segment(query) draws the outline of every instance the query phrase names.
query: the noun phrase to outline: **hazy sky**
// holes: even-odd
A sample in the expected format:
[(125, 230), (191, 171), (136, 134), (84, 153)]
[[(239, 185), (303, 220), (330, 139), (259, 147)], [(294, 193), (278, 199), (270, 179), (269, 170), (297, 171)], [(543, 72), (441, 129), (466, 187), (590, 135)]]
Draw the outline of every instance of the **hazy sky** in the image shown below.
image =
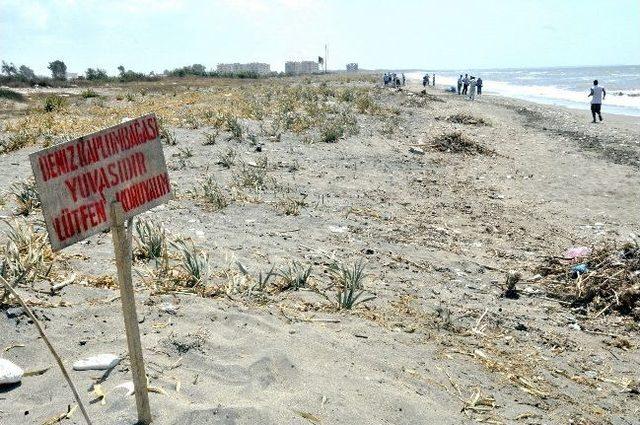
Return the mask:
[(84, 72), (87, 67), (100, 67), (113, 74), (119, 64), (137, 71), (159, 71), (199, 62), (210, 68), (221, 62), (242, 62), (257, 61), (270, 63), (273, 70), (283, 70), (285, 61), (293, 59), (314, 60), (324, 53), (324, 43), (329, 45), (328, 64), (331, 69), (343, 69), (347, 62), (358, 62), (361, 68), (465, 69), (469, 68), (640, 64), (640, 0), (389, 0), (0, 0), (0, 59), (30, 66), (38, 73), (46, 74), (48, 62), (57, 58), (66, 62), (69, 72)]

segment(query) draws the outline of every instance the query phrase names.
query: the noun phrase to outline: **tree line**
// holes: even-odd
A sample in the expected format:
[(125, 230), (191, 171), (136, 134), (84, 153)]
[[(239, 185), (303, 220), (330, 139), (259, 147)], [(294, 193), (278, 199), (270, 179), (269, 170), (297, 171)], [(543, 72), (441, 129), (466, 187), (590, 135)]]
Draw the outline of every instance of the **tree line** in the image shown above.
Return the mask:
[[(67, 67), (63, 60), (55, 60), (49, 63), (48, 68), (51, 73), (51, 77), (37, 76), (33, 70), (25, 65), (16, 66), (15, 64), (2, 61), (0, 73), (0, 84), (13, 84), (46, 86), (59, 84), (67, 80)], [(117, 76), (109, 76), (105, 69), (97, 68), (88, 68), (83, 76), (79, 76), (76, 80), (82, 80), (102, 82), (113, 81), (125, 82), (138, 81), (154, 81), (161, 77), (153, 72), (147, 74), (129, 70), (120, 64)], [(191, 76), (202, 77), (250, 78), (255, 79), (260, 78), (259, 74), (251, 72), (225, 73), (220, 73), (216, 71), (207, 71), (205, 66), (201, 64), (193, 64), (169, 70), (165, 70), (163, 75), (173, 77), (187, 77)]]

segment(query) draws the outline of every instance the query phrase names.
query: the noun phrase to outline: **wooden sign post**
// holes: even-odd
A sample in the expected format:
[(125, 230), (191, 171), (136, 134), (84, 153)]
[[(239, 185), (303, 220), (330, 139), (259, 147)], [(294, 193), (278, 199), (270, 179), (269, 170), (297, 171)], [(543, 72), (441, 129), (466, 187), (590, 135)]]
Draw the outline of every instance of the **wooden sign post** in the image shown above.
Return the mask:
[(120, 289), (122, 306), (137, 407), (139, 424), (146, 425), (152, 422), (144, 363), (136, 310), (131, 271), (132, 261), (131, 234), (131, 223), (134, 216), (171, 199), (171, 188), (161, 143), (158, 123), (155, 115), (149, 114), (74, 140), (49, 147), (29, 155), (34, 174), (52, 249), (57, 251), (111, 227)]
[(132, 279), (131, 267), (132, 259), (131, 234), (125, 228), (124, 211), (121, 202), (113, 202), (110, 209), (111, 229), (116, 261), (123, 313), (135, 393), (136, 404), (138, 413), (138, 423), (145, 425), (149, 425), (152, 421), (147, 388), (147, 381), (141, 344), (138, 323)]

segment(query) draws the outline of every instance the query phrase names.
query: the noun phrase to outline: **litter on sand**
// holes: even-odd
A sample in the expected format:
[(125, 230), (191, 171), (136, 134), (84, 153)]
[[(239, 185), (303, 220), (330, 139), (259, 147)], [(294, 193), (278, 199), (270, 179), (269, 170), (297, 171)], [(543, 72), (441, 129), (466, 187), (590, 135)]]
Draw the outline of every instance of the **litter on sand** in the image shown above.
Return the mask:
[(121, 360), (119, 356), (111, 354), (101, 354), (98, 355), (79, 360), (73, 364), (73, 369), (77, 371), (96, 370), (108, 370), (114, 368)]

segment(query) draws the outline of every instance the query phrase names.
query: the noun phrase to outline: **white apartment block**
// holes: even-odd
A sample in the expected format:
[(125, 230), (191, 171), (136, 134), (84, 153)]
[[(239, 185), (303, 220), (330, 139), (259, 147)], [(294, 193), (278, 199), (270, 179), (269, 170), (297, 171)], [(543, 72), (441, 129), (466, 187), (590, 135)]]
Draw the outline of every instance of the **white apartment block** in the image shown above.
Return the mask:
[(248, 72), (255, 73), (259, 75), (265, 75), (270, 73), (270, 65), (265, 63), (248, 63), (244, 64), (236, 63), (230, 64), (217, 64), (217, 72), (223, 74), (227, 74), (243, 72)]
[(285, 73), (293, 75), (310, 74), (319, 72), (319, 64), (314, 61), (289, 61), (285, 63)]

